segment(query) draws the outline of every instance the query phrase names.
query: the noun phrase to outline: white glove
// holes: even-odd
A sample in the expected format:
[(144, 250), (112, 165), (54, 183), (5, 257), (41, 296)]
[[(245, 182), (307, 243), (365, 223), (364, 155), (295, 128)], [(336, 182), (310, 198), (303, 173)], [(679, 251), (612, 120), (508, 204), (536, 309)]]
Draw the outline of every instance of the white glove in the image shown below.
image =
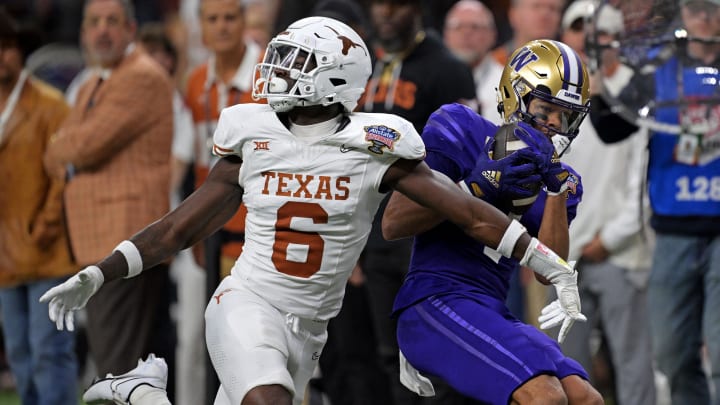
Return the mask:
[(563, 275), (557, 278), (553, 284), (556, 290), (558, 299), (554, 301), (542, 309), (541, 314), (538, 319), (541, 329), (545, 330), (561, 324), (557, 342), (562, 343), (575, 321), (586, 321), (586, 317), (580, 312), (581, 308), (580, 299), (577, 284), (577, 272), (573, 270), (573, 274)]
[(558, 299), (544, 308), (541, 312), (539, 319), (541, 329), (547, 329), (562, 324), (558, 339), (560, 343), (564, 340), (570, 328), (575, 321), (586, 321), (586, 317), (580, 313), (581, 307), (577, 283), (577, 273), (572, 266), (535, 238), (532, 239), (520, 263), (522, 265), (527, 266), (553, 284), (556, 290)]
[(43, 294), (38, 301), (43, 302), (49, 302), (49, 316), (50, 320), (54, 321), (58, 330), (63, 330), (64, 323), (68, 331), (74, 331), (74, 311), (83, 308), (91, 297), (98, 291), (104, 282), (104, 277), (99, 267), (95, 266), (88, 266), (61, 284), (52, 288)]

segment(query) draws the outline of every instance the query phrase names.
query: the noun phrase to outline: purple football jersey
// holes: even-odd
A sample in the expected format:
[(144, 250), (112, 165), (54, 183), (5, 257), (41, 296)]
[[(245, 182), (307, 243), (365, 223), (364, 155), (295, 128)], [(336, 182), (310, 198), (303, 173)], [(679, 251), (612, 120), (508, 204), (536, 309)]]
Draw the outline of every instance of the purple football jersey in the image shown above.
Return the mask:
[[(427, 297), (452, 291), (456, 293), (464, 291), (482, 293), (502, 301), (506, 298), (511, 274), (518, 264), (517, 260), (502, 257), (493, 250), (470, 237), (448, 220), (426, 232), (415, 236), (409, 273), (396, 298), (394, 311), (400, 310)], [(444, 173), (457, 183), (472, 172), (478, 155), (482, 152), (487, 138), (494, 136), (497, 126), (462, 104), (450, 104), (442, 107), (432, 114), (423, 131), (422, 136), (426, 146), (426, 162), (432, 169)], [(527, 227), (529, 233), (537, 236), (543, 213), (546, 195), (542, 190), (535, 203), (521, 218), (520, 222)], [(568, 221), (573, 221), (582, 191), (579, 175), (566, 166), (570, 171), (572, 185), (568, 200)]]

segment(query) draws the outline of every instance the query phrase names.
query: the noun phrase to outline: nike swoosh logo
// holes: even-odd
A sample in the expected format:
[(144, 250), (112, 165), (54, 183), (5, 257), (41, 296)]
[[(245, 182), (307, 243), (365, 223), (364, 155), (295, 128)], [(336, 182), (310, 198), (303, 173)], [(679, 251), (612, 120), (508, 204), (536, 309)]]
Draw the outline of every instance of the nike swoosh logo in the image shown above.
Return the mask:
[(356, 149), (356, 147), (346, 147), (344, 143), (340, 148), (340, 152), (342, 153), (346, 153)]

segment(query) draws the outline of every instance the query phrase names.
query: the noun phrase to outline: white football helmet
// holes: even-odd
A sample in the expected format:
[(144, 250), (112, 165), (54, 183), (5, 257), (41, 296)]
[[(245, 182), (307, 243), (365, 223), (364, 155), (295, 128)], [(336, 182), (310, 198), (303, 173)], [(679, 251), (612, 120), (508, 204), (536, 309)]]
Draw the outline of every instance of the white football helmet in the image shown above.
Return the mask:
[(294, 22), (284, 31), (276, 35), (268, 44), (263, 62), (256, 65), (253, 95), (255, 99), (266, 98), (270, 106), (277, 112), (287, 111), (296, 106), (328, 105), (341, 102), (347, 112), (353, 111), (364, 90), (371, 71), (371, 63), (369, 51), (365, 43), (355, 31), (344, 23), (328, 17), (309, 17)]

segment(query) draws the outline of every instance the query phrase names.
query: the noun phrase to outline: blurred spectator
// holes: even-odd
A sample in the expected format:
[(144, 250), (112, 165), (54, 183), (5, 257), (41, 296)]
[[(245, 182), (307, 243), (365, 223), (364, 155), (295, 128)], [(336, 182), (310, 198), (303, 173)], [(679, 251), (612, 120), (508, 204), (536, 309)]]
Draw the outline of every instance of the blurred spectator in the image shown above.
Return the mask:
[[(203, 397), (195, 392), (203, 393), (205, 377), (204, 368), (197, 365), (204, 363), (205, 349), (203, 342), (203, 307), (195, 295), (202, 295), (205, 276), (202, 268), (197, 265), (189, 249), (184, 249), (173, 260), (170, 267), (170, 272), (177, 286), (177, 306), (174, 317), (177, 326), (176, 375), (176, 405), (195, 404), (196, 399)], [(194, 137), (192, 116), (180, 92), (176, 88), (173, 94), (173, 136), (170, 175), (170, 204), (172, 209), (182, 201), (189, 190), (184, 187), (186, 178), (194, 157)], [(149, 55), (155, 59), (172, 77), (176, 72), (178, 61), (176, 49), (160, 23), (150, 23), (142, 26), (138, 33), (139, 42)]]
[(256, 42), (261, 48), (265, 48), (270, 39), (275, 33), (274, 21), (277, 14), (277, 9), (279, 0), (242, 0), (245, 5), (245, 11), (244, 15), (245, 21), (245, 32), (246, 36)]
[(180, 8), (179, 13), (184, 33), (183, 37), (184, 41), (186, 57), (186, 68), (189, 71), (208, 60), (210, 53), (203, 43), (200, 26), (199, 11), (200, 0), (180, 0)]
[[(574, 0), (568, 7), (563, 14), (561, 22), (561, 40), (580, 54), (583, 59), (587, 59), (586, 49), (585, 48), (586, 34), (588, 30), (587, 24), (591, 23), (594, 13), (601, 2), (594, 0)], [(616, 35), (619, 31), (623, 29), (622, 20), (622, 16), (620, 15), (620, 21), (607, 22), (603, 22), (605, 31), (609, 28), (612, 28), (612, 32), (604, 32), (610, 35)], [(606, 12), (604, 17), (609, 17)]]
[[(187, 102), (192, 111), (196, 134), (196, 182), (199, 184), (204, 181), (210, 168), (217, 160), (211, 149), (213, 133), (221, 110), (228, 106), (240, 103), (253, 102), (251, 94), (255, 64), (260, 60), (262, 49), (253, 41), (245, 38), (244, 9), (238, 0), (202, 0), (199, 7), (203, 41), (211, 52), (209, 60), (192, 71), (188, 79), (186, 95)], [(244, 227), (244, 217), (241, 212), (224, 227), (222, 244), (223, 268), (222, 275), (228, 274), (242, 247)]]
[(478, 112), (486, 118), (497, 124), (503, 122), (497, 109), (497, 85), (504, 67), (492, 58), (489, 52), (495, 44), (497, 36), (497, 31), (492, 13), (480, 0), (459, 0), (449, 11), (446, 16), (444, 28), (444, 42), (453, 54), (472, 67), (476, 88), (479, 104)]
[[(199, 13), (203, 42), (211, 52), (209, 59), (191, 71), (187, 84), (186, 99), (192, 113), (196, 140), (195, 171), (196, 186), (204, 182), (210, 169), (218, 159), (212, 152), (212, 137), (222, 108), (236, 104), (253, 102), (252, 91), (255, 64), (261, 60), (262, 49), (252, 40), (245, 36), (244, 6), (240, 0), (200, 0)], [(195, 257), (197, 262), (206, 269), (206, 294), (196, 290), (196, 302), (191, 305), (203, 308), (222, 278), (228, 274), (243, 249), (246, 207), (242, 204), (240, 210), (219, 232), (195, 247)], [(209, 397), (192, 403), (212, 402), (219, 385), (214, 372), (208, 367), (206, 393)], [(203, 287), (197, 284), (196, 289)]]
[(65, 92), (73, 80), (84, 67), (84, 61), (82, 53), (76, 44), (52, 42), (44, 45), (31, 54), (26, 63), (26, 67), (35, 76), (63, 92)]
[(498, 63), (504, 65), (507, 61), (509, 55), (518, 47), (527, 42), (537, 39), (556, 39), (559, 33), (560, 23), (565, 0), (511, 0), (508, 16), (509, 23), (512, 29), (513, 37), (500, 46), (493, 50), (492, 54)]
[[(184, 197), (185, 191), (181, 189), (183, 181), (192, 163), (194, 154), (194, 142), (192, 126), (192, 116), (179, 90), (175, 89), (173, 93), (173, 136), (170, 184), (171, 196), (171, 207), (177, 206)], [(138, 35), (139, 42), (143, 49), (164, 68), (171, 77), (175, 75), (178, 61), (178, 53), (170, 38), (166, 35), (164, 26), (159, 23), (149, 23), (142, 26)]]
[[(126, 236), (139, 230), (145, 224), (162, 216), (168, 210), (169, 166), (172, 138), (172, 84), (166, 72), (143, 51), (135, 46), (136, 23), (131, 3), (126, 0), (88, 0), (83, 11), (82, 40), (90, 58), (98, 67), (79, 89), (77, 102), (46, 152), (45, 165), (56, 179), (67, 179), (64, 200), (72, 249), (79, 266), (94, 264)], [(87, 330), (90, 350), (99, 375), (123, 372), (134, 367), (137, 359), (153, 352), (167, 359), (174, 357), (175, 333), (169, 314), (169, 300), (167, 295), (172, 292), (167, 263), (161, 263), (154, 269), (124, 283), (100, 289), (88, 311)], [(170, 364), (169, 394), (174, 395), (174, 365)]]
[(37, 32), (27, 27), (21, 28), (11, 16), (0, 7), (0, 142), (0, 212), (0, 305), (3, 327), (4, 351), (16, 382), (16, 389), (22, 403), (28, 405), (65, 405), (77, 402), (77, 388), (78, 363), (75, 352), (75, 333), (71, 331), (59, 331), (46, 319), (47, 307), (37, 301), (45, 289), (57, 286), (78, 270), (72, 259), (69, 249), (62, 205), (63, 180), (49, 177), (43, 167), (43, 156), (52, 136), (68, 114), (68, 107), (59, 91), (33, 77), (25, 67), (26, 59), (37, 45), (33, 39)]
[[(394, 113), (410, 121), (420, 133), (430, 114), (445, 103), (462, 102), (476, 108), (476, 97), (471, 68), (453, 56), (434, 32), (425, 30), (422, 23), (422, 0), (372, 0), (370, 7), (370, 17), (375, 43), (375, 63), (373, 74), (363, 95), (358, 104), (363, 112)], [(399, 379), (399, 353), (396, 335), (396, 320), (390, 317), (395, 296), (408, 270), (412, 239), (389, 242), (382, 238), (380, 223), (387, 197), (376, 215), (372, 230), (361, 260), (361, 267), (366, 279), (373, 322), (381, 364), (389, 380), (395, 405), (415, 404), (422, 399), (401, 385)], [(450, 390), (448, 386), (439, 382), (435, 385), (439, 394), (431, 400), (444, 404), (452, 404), (465, 399)]]
[[(649, 56), (668, 55), (646, 72), (636, 75), (622, 90), (612, 106), (598, 93), (593, 97), (591, 117), (601, 139), (609, 143), (624, 140), (639, 128), (613, 112), (617, 103), (627, 106), (656, 105), (646, 118), (664, 126), (653, 126), (648, 146), (649, 160), (647, 171), (648, 195), (653, 208), (651, 224), (657, 235), (647, 295), (653, 352), (657, 367), (668, 378), (673, 404), (720, 404), (720, 310), (720, 214), (720, 141), (720, 103), (718, 99), (720, 55), (720, 0), (680, 0), (680, 22), (690, 41), (673, 41), (651, 49)], [(709, 361), (709, 383), (704, 367), (704, 355)], [(678, 134), (664, 128), (682, 127)]]
[[(589, 322), (576, 324), (574, 330), (562, 345), (565, 354), (579, 361), (586, 370), (593, 370), (593, 349), (598, 343), (593, 341), (594, 329), (605, 340), (614, 373), (615, 403), (622, 405), (655, 405), (656, 393), (646, 301), (653, 241), (646, 221), (650, 208), (642, 191), (645, 157), (646, 133), (639, 133), (620, 143), (608, 146), (602, 142), (590, 120), (585, 120), (580, 128), (580, 135), (572, 144), (572, 150), (562, 158), (582, 175), (585, 193), (576, 218), (570, 228), (570, 260), (577, 261), (578, 281), (583, 311)], [(585, 43), (585, 22), (590, 22), (597, 3), (590, 0), (577, 0), (567, 9), (563, 18), (562, 40), (581, 54)], [(628, 83), (633, 74), (632, 69), (620, 63), (617, 49), (604, 49), (603, 54), (603, 72), (593, 80), (602, 80), (606, 88), (615, 95)], [(623, 30), (622, 13), (610, 6), (603, 6), (595, 24), (597, 40), (608, 45)]]

